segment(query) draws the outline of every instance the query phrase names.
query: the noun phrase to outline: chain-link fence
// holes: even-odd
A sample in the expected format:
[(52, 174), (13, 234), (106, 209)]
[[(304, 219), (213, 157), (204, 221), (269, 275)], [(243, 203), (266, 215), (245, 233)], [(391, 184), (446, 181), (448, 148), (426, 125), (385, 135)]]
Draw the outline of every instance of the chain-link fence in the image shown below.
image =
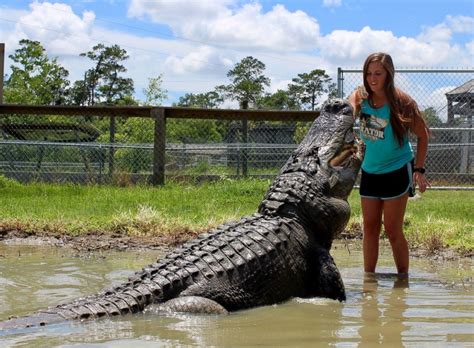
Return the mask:
[[(135, 173), (136, 163), (143, 163), (150, 162), (150, 158), (142, 157), (142, 146), (137, 146), (119, 138), (120, 134), (115, 131), (126, 123), (127, 119), (114, 116), (122, 111), (104, 108), (92, 108), (36, 107), (6, 106), (0, 106), (2, 113), (0, 120), (0, 174), (23, 182), (34, 181), (66, 182), (83, 183), (101, 183), (108, 182), (119, 172)], [(123, 153), (127, 154), (131, 153), (135, 155), (126, 169), (122, 164)], [(137, 112), (133, 116), (148, 116), (149, 112), (141, 113)], [(131, 109), (124, 109), (123, 114), (130, 113)]]
[(0, 109), (0, 174), (24, 182), (35, 180), (53, 182), (100, 183), (124, 184), (142, 182), (163, 182), (165, 172), (168, 179), (197, 178), (213, 178), (259, 176), (273, 177), (302, 139), (318, 112), (300, 111), (264, 111), (170, 108), (45, 107), (2, 105)]
[[(268, 111), (170, 108), (132, 107), (57, 107), (0, 105), (0, 174), (23, 182), (34, 181), (89, 183), (110, 183), (120, 185), (141, 182), (163, 183), (165, 179), (200, 178), (215, 178), (257, 176), (274, 177), (301, 140), (318, 112)], [(473, 71), (425, 73), (411, 72), (398, 72), (397, 84), (417, 100), (426, 117), (434, 124), (426, 165), (433, 187), (474, 188), (474, 180), (472, 119), (474, 102), (472, 83)], [(339, 91), (345, 98), (361, 81), (362, 72), (339, 70)], [(465, 85), (470, 81), (470, 91)]]
[(206, 176), (234, 177), (257, 176), (274, 176), (285, 162), (301, 140), (310, 123), (306, 122), (282, 121), (255, 121), (229, 120), (225, 121), (213, 120), (195, 120), (171, 119), (167, 124), (167, 137), (173, 138), (173, 128), (190, 127), (199, 132), (200, 142), (195, 139), (170, 139), (167, 146), (166, 173), (171, 176), (179, 176), (188, 174)]
[[(474, 70), (402, 70), (396, 70), (395, 79), (396, 86), (409, 94), (417, 101), (418, 105), (430, 127), (432, 134), (429, 144), (426, 167), (433, 186), (440, 188), (445, 187), (471, 188), (474, 184), (474, 131), (473, 127), (474, 103)], [(338, 88), (339, 96), (345, 98), (358, 86), (363, 84), (363, 75), (362, 70), (352, 70), (338, 69)], [(412, 145), (416, 145), (415, 139), (411, 139)]]

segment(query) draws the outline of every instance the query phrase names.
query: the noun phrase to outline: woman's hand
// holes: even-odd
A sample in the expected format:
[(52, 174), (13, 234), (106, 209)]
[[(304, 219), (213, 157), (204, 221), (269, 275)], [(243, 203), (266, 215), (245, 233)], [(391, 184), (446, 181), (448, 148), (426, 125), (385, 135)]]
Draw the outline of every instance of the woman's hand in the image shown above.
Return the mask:
[(353, 115), (356, 119), (359, 115), (361, 107), (361, 104), (363, 100), (368, 98), (368, 94), (364, 87), (365, 86), (358, 86), (349, 97), (348, 100), (350, 103), (353, 109)]
[(357, 87), (357, 93), (360, 99), (362, 99), (359, 101), (361, 101), (368, 98), (368, 94), (364, 86), (361, 85)]
[(418, 186), (419, 190), (421, 193), (425, 192), (426, 188), (431, 186), (426, 177), (425, 174), (423, 174), (419, 172), (414, 172), (413, 175), (414, 186)]

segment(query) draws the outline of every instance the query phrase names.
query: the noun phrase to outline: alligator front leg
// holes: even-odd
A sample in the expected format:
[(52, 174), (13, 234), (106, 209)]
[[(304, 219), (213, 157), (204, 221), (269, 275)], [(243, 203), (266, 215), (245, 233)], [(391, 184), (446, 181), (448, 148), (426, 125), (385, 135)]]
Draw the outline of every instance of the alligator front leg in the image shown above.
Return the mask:
[(332, 257), (327, 250), (321, 247), (315, 247), (312, 255), (313, 271), (313, 289), (315, 296), (325, 297), (341, 301), (345, 301), (346, 299), (345, 290), (341, 275)]
[(149, 305), (143, 312), (148, 313), (159, 314), (163, 312), (181, 312), (197, 314), (216, 314), (225, 315), (229, 312), (221, 305), (215, 301), (210, 299), (198, 296), (182, 296), (170, 300), (164, 303), (156, 304)]

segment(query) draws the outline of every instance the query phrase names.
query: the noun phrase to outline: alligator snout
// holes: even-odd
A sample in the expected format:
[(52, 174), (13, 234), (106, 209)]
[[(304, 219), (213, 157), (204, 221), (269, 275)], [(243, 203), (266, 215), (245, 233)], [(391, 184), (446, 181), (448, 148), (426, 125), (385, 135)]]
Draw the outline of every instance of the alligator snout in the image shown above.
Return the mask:
[(351, 110), (349, 105), (341, 99), (334, 99), (329, 103), (325, 103), (323, 106), (322, 111), (325, 112), (332, 114), (344, 114), (351, 113)]

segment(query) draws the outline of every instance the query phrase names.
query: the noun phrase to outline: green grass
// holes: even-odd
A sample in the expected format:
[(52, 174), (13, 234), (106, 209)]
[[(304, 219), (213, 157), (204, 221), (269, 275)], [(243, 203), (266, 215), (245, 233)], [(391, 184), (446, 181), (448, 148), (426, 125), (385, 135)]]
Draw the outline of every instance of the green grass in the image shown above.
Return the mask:
[[(45, 232), (76, 234), (96, 230), (134, 234), (158, 234), (186, 230), (201, 231), (217, 224), (254, 213), (270, 183), (269, 180), (224, 180), (196, 185), (192, 184), (168, 182), (164, 187), (139, 186), (125, 187), (35, 184), (22, 185), (0, 177), (0, 228), (15, 228), (35, 232)], [(470, 249), (474, 248), (474, 191), (436, 191), (432, 190), (423, 194), (420, 199), (409, 201), (405, 221), (405, 230), (411, 245), (422, 245), (432, 248), (448, 245), (458, 248)], [(352, 209), (351, 225), (361, 224), (359, 195), (356, 189), (349, 198)]]
[[(429, 190), (416, 199), (409, 199), (405, 217), (404, 228), (407, 238), (412, 246), (422, 246), (428, 249), (436, 249), (445, 246), (451, 246), (456, 248), (469, 249), (474, 249), (474, 191), (461, 191)], [(351, 223), (362, 223), (360, 207), (360, 199), (357, 189), (351, 195), (349, 200), (352, 210)]]
[[(222, 180), (217, 183), (206, 183), (198, 185), (169, 183), (162, 187), (141, 186), (127, 187), (64, 185), (33, 184), (19, 185), (3, 179), (0, 183), (0, 223), (11, 225), (15, 223), (29, 226), (29, 229), (52, 230), (68, 233), (79, 233), (92, 230), (114, 230), (118, 228), (126, 228), (125, 224), (153, 227), (153, 231), (142, 231), (142, 233), (154, 233), (160, 230), (167, 231), (186, 227), (193, 230), (201, 230), (235, 218), (254, 213), (270, 182), (261, 180), (246, 180), (240, 181)], [(138, 227), (131, 229), (137, 231)]]

